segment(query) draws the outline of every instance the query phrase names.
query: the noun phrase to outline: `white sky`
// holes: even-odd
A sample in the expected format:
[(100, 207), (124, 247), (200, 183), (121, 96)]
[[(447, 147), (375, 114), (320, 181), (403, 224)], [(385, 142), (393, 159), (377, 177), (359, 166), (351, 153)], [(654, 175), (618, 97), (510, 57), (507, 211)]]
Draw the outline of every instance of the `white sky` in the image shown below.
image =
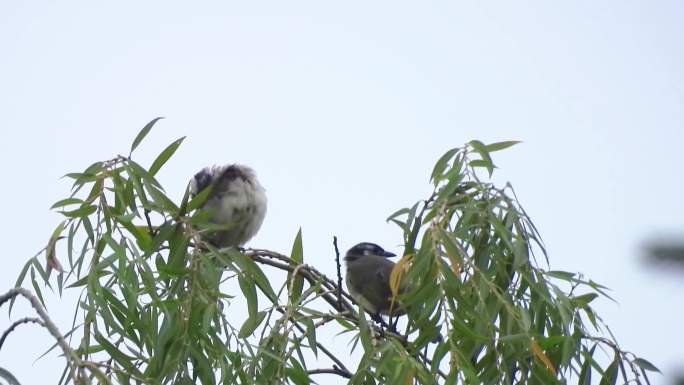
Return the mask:
[[(619, 305), (605, 301), (597, 307), (625, 348), (647, 358), (671, 375), (681, 361), (682, 276), (647, 267), (640, 259), (640, 248), (646, 238), (664, 231), (681, 235), (684, 231), (681, 164), (684, 121), (684, 3), (676, 1), (606, 1), (557, 2), (373, 2), (287, 2), (238, 4), (210, 3), (130, 2), (127, 6), (86, 2), (0, 2), (0, 125), (3, 135), (0, 163), (6, 182), (0, 196), (5, 212), (0, 231), (5, 250), (0, 277), (9, 290), (25, 260), (41, 248), (60, 218), (47, 207), (67, 194), (68, 184), (59, 176), (128, 150), (132, 138), (145, 123), (156, 116), (165, 116), (138, 151), (139, 159), (147, 164), (171, 141), (186, 134), (189, 138), (158, 178), (178, 197), (192, 173), (210, 163), (240, 162), (254, 166), (269, 194), (269, 212), (262, 230), (249, 245), (288, 252), (298, 228), (303, 227), (306, 260), (333, 276), (331, 237), (337, 234), (344, 249), (360, 241), (375, 241), (398, 253), (401, 236), (397, 228), (384, 222), (387, 215), (426, 196), (431, 165), (445, 151), (476, 137), (486, 142), (515, 139), (525, 142), (495, 157), (498, 181), (511, 181), (547, 243), (553, 268), (580, 272), (612, 288)], [(9, 337), (0, 355), (0, 365), (14, 372), (24, 384), (56, 383), (64, 362), (54, 355), (34, 363), (34, 359), (53, 343), (45, 331), (25, 325)], [(71, 309), (51, 297), (48, 309), (64, 330), (71, 324)], [(31, 315), (27, 307), (17, 307), (14, 318)], [(666, 378), (656, 377), (653, 384), (667, 384)], [(11, 322), (2, 316), (0, 330)]]

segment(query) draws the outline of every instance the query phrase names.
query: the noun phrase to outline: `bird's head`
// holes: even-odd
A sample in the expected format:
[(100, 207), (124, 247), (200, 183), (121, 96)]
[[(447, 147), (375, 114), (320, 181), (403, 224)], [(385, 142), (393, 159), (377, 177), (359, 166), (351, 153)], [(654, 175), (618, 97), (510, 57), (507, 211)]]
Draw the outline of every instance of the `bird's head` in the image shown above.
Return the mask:
[(200, 192), (213, 183), (218, 191), (225, 190), (232, 181), (239, 179), (250, 184), (254, 185), (258, 184), (254, 170), (247, 166), (238, 164), (216, 166), (207, 167), (196, 173), (190, 182), (190, 192), (192, 196), (196, 196)]
[(360, 259), (365, 257), (372, 256), (383, 257), (388, 258), (397, 256), (395, 254), (384, 250), (383, 248), (376, 244), (368, 242), (363, 242), (354, 246), (348, 250), (344, 258), (346, 262), (352, 262)]

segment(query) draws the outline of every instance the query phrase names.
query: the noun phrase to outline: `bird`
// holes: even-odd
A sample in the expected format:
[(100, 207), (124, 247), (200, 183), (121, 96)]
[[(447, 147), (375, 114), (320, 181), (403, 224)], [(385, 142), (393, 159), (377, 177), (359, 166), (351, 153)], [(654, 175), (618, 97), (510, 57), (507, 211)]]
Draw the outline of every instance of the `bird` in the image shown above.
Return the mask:
[(206, 213), (209, 222), (218, 225), (225, 225), (226, 229), (213, 230), (208, 233), (206, 240), (217, 248), (240, 247), (256, 235), (264, 220), (267, 210), (267, 201), (265, 190), (259, 182), (253, 169), (247, 166), (238, 164), (207, 166), (194, 175), (190, 182), (190, 193), (193, 198), (210, 185), (212, 189), (204, 203), (197, 209)]
[(346, 286), (351, 296), (363, 309), (367, 311), (376, 322), (382, 323), (381, 315), (398, 316), (405, 314), (399, 303), (392, 303), (392, 293), (390, 287), (390, 276), (395, 264), (387, 258), (395, 257), (396, 254), (386, 251), (377, 244), (369, 242), (361, 242), (349, 249), (344, 258), (346, 265)]

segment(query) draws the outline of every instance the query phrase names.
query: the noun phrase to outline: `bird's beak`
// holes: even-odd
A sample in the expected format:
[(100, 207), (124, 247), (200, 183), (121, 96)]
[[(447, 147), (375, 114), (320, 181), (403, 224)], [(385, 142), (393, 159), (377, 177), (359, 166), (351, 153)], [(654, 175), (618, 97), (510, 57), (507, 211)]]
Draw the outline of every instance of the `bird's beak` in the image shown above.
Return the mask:
[(396, 256), (396, 254), (386, 251), (385, 251), (383, 255), (386, 258), (391, 258)]

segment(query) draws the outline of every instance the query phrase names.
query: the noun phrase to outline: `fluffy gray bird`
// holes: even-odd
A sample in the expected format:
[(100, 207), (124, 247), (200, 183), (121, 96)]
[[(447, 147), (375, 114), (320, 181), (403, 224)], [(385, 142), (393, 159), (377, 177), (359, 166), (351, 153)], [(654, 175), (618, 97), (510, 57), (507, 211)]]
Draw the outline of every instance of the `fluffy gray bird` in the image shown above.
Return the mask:
[(200, 209), (208, 211), (208, 219), (211, 223), (228, 226), (225, 230), (212, 231), (207, 238), (215, 247), (238, 247), (243, 245), (256, 234), (263, 222), (267, 209), (267, 200), (264, 189), (257, 180), (255, 172), (250, 168), (244, 165), (232, 164), (234, 165), (215, 166), (204, 168), (195, 175), (190, 183), (190, 192), (193, 197), (209, 186), (212, 186), (211, 193)]
[[(372, 315), (375, 320), (380, 319), (380, 315), (387, 315), (396, 316), (404, 314), (398, 303), (391, 304), (390, 275), (395, 263), (388, 259), (397, 255), (385, 250), (377, 244), (366, 242), (362, 242), (348, 250), (344, 259), (346, 263), (346, 285), (349, 292), (356, 302)], [(389, 313), (392, 307), (392, 314)]]

